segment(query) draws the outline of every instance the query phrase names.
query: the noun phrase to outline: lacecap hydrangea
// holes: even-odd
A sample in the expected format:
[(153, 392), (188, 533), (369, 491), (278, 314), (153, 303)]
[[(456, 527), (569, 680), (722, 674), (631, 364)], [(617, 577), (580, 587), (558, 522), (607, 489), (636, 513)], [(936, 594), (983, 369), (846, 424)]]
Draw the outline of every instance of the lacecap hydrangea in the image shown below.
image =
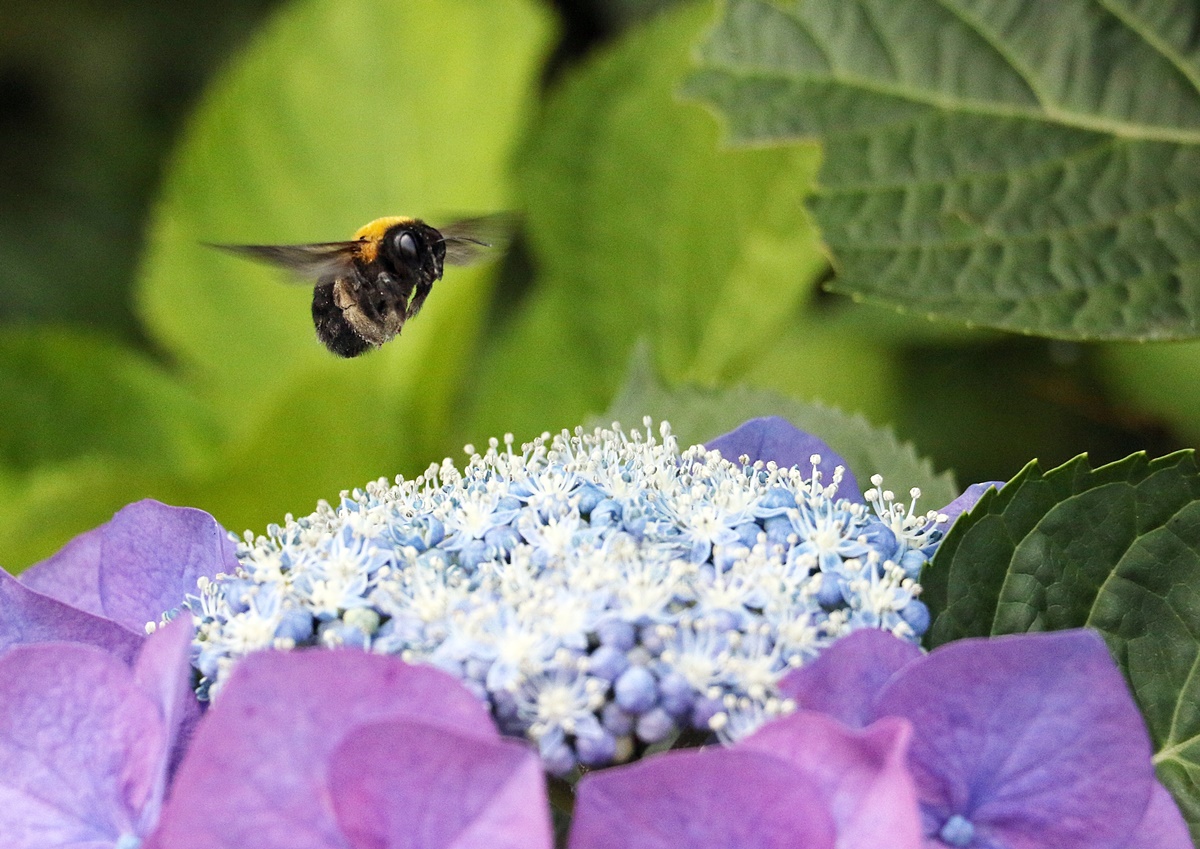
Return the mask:
[(237, 550), (237, 572), (203, 581), (186, 603), (198, 626), (195, 648), (201, 697), (215, 699), (232, 665), (251, 651), (312, 646), (354, 647), (433, 665), (453, 674), (488, 705), (502, 732), (532, 740), (551, 773), (624, 761), (683, 735), (712, 735), (735, 741), (790, 706), (776, 688), (781, 678), (841, 636), (861, 628), (881, 629), (915, 644), (930, 623), (916, 580), (945, 530), (945, 515), (917, 512), (915, 502), (899, 503), (874, 477), (865, 504), (839, 495), (840, 465), (825, 480), (815, 454), (806, 468), (728, 459), (699, 445), (682, 450), (665, 422), (655, 434), (648, 419), (643, 430), (600, 429), (546, 434), (515, 451), (511, 435), (470, 456), (461, 470), (448, 459), (412, 480), (379, 480), (343, 495), (337, 507), (322, 502), (312, 515), (270, 526), (262, 537), (247, 533)]

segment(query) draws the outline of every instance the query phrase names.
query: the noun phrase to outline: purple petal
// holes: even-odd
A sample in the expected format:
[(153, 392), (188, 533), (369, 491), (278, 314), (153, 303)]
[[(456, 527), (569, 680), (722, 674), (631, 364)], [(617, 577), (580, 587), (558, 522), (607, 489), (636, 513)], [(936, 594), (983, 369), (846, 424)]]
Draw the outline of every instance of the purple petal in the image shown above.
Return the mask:
[(630, 765), (587, 774), (578, 784), (569, 849), (815, 849), (833, 849), (836, 837), (833, 819), (812, 782), (789, 762), (759, 752), (716, 748), (667, 752)]
[(177, 608), (187, 593), (195, 593), (198, 578), (236, 570), (235, 547), (223, 528), (208, 514), (200, 510), (168, 506), (152, 500), (144, 500), (124, 507), (107, 523), (74, 539), (55, 555), (25, 571), (20, 580), (30, 588), (91, 613), (111, 619), (140, 634), (147, 622), (158, 620), (163, 612)]
[(540, 760), (528, 746), (511, 740), (487, 740), (416, 722), (389, 722), (364, 725), (350, 731), (332, 754), (327, 787), (341, 832), (354, 849), (549, 849), (554, 845), (544, 775)]
[(13, 647), (0, 657), (0, 832), (8, 849), (49, 849), (62, 846), (113, 847), (121, 837), (142, 837), (149, 829), (161, 803), (162, 773), (169, 742), (157, 704), (137, 683), (127, 664), (96, 647), (67, 643), (45, 643)]
[(153, 698), (160, 711), (169, 740), (173, 741), (174, 749), (169, 764), (164, 764), (164, 783), (168, 773), (167, 768), (175, 766), (201, 714), (201, 706), (191, 686), (191, 644), (195, 629), (189, 616), (181, 616), (167, 625), (159, 628), (146, 640), (134, 666), (135, 679), (145, 692)]
[(146, 637), (107, 619), (81, 610), (28, 588), (0, 568), (0, 610), (4, 611), (0, 619), (0, 653), (13, 646), (58, 641), (78, 643), (98, 647), (125, 661), (131, 661)]
[(862, 731), (852, 730), (823, 714), (800, 711), (767, 724), (734, 747), (740, 751), (758, 751), (788, 760), (812, 781), (836, 823), (838, 845), (858, 849), (919, 849), (923, 844), (915, 787), (907, 768), (907, 752), (912, 731), (906, 721), (885, 717)]
[(1193, 849), (1194, 845), (1187, 826), (1171, 794), (1159, 783), (1155, 781), (1148, 806), (1141, 822), (1136, 828), (1132, 837), (1121, 849)]
[(500, 739), (483, 705), (451, 676), (430, 667), (409, 665), (396, 658), (349, 650), (304, 650), (289, 652), (258, 652), (241, 660), (198, 727), (177, 774), (161, 823), (145, 848), (176, 849), (296, 849), (345, 846), (328, 799), (326, 779), (332, 755), (349, 732), (363, 724), (392, 720), (413, 720), (462, 735), (493, 741)]
[(935, 833), (953, 815), (961, 815), (974, 826), (977, 843), (1023, 849), (1050, 846), (1060, 849), (1093, 849), (1121, 846), (1145, 813), (1153, 781), (1150, 743), (1139, 713), (1102, 640), (1090, 631), (1058, 632), (953, 642), (903, 668), (887, 685), (876, 703), (879, 714), (905, 717), (915, 728), (909, 760), (924, 811)]
[(799, 430), (784, 418), (772, 416), (748, 420), (734, 430), (705, 444), (707, 449), (719, 451), (724, 459), (736, 463), (743, 454), (749, 457), (751, 463), (757, 460), (772, 461), (782, 468), (797, 466), (807, 471), (811, 469), (810, 456), (820, 454), (821, 460), (817, 468), (822, 474), (822, 481), (828, 485), (832, 480), (835, 467), (841, 465), (844, 469), (843, 480), (838, 489), (838, 495), (860, 504), (864, 501), (855, 478), (844, 460), (819, 438)]
[(972, 509), (983, 494), (988, 490), (993, 488), (999, 490), (1005, 483), (1001, 481), (990, 481), (986, 482), (971, 484), (964, 492), (938, 512), (946, 516), (948, 520), (943, 524), (947, 528), (953, 524), (959, 515)]
[(838, 640), (811, 662), (791, 672), (779, 684), (781, 693), (794, 700), (799, 708), (827, 714), (852, 727), (861, 728), (871, 723), (877, 716), (874, 705), (876, 697), (893, 675), (923, 654), (918, 647), (881, 630), (873, 629), (860, 629)]

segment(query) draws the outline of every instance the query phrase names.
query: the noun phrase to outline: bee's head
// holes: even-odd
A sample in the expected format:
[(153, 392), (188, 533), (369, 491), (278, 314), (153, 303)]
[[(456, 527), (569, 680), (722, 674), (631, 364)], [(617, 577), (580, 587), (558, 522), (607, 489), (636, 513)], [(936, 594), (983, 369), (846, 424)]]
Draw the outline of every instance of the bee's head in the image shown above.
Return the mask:
[(390, 271), (401, 276), (417, 274), (431, 280), (441, 278), (446, 250), (440, 232), (419, 220), (412, 219), (395, 224), (383, 234), (377, 257), (388, 266)]

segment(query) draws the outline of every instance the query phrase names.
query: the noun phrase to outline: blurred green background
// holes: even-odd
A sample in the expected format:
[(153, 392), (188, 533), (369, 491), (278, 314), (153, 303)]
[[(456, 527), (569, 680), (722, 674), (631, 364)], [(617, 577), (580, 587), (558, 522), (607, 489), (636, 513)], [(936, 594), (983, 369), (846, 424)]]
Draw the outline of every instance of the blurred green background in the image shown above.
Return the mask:
[[(815, 145), (729, 149), (711, 112), (677, 96), (697, 44), (717, 16), (713, 4), (659, 0), (294, 0), (59, 2), (0, 5), (0, 565), (17, 571), (138, 497), (204, 507), (232, 530), (255, 529), (378, 476), (410, 475), (473, 442), (510, 431), (523, 439), (603, 414), (623, 382), (634, 345), (644, 338), (665, 381), (711, 388), (745, 384), (798, 400), (818, 400), (888, 427), (962, 482), (1011, 477), (1031, 457), (1052, 466), (1086, 450), (1101, 463), (1144, 449), (1155, 455), (1200, 442), (1197, 345), (1086, 344), (1019, 337), (906, 317), (819, 291), (831, 271), (803, 202), (821, 158)], [(450, 272), (402, 339), (359, 361), (335, 361), (313, 339), (305, 289), (280, 285), (280, 274), (205, 250), (200, 242), (297, 242), (341, 239), (375, 216), (414, 213), (436, 222), (494, 209), (516, 209), (523, 221), (509, 255), (494, 265)]]

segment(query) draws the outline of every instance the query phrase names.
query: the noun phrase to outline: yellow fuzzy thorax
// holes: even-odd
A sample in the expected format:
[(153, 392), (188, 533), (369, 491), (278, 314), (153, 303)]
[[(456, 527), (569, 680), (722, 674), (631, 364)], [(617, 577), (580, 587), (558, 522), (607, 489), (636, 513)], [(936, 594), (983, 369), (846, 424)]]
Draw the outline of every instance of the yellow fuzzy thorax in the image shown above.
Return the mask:
[(360, 227), (355, 233), (353, 238), (364, 243), (359, 250), (360, 257), (366, 262), (373, 262), (377, 255), (379, 244), (384, 234), (391, 228), (399, 224), (411, 223), (416, 219), (400, 216), (390, 216), (376, 219)]

